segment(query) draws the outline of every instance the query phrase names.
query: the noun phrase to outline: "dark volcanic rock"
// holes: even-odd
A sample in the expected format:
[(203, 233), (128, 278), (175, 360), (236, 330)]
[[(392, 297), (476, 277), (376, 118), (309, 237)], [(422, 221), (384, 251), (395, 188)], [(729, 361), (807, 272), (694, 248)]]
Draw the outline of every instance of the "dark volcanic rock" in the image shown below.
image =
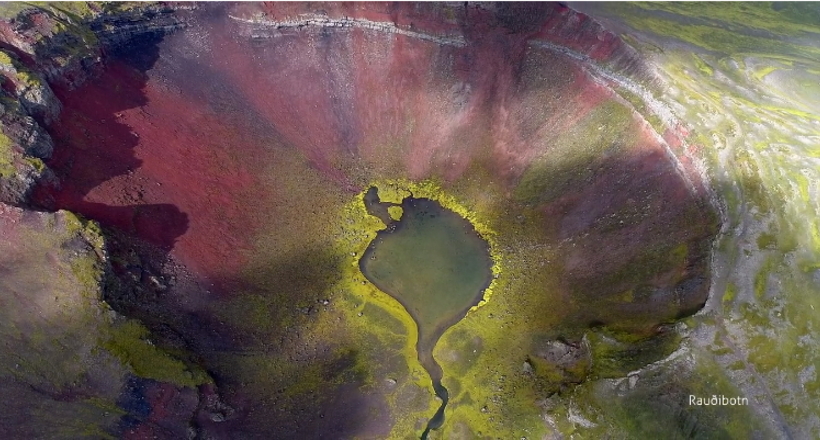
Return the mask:
[(192, 3), (175, 5), (159, 4), (147, 4), (128, 9), (117, 10), (117, 4), (109, 5), (112, 10), (103, 13), (88, 23), (89, 28), (94, 32), (104, 50), (116, 50), (121, 47), (133, 44), (136, 39), (160, 37), (186, 27), (186, 20), (182, 18), (183, 12), (196, 9), (196, 5)]

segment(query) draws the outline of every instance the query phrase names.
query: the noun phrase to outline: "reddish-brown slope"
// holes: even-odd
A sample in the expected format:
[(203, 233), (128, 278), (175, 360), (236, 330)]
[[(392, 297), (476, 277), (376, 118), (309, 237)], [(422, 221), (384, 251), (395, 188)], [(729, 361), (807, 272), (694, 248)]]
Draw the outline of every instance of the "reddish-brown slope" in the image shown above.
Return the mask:
[(142, 73), (124, 62), (113, 62), (101, 77), (72, 92), (58, 91), (66, 109), (52, 129), (61, 145), (50, 162), (60, 178), (59, 188), (48, 192), (56, 206), (64, 207), (145, 238), (167, 249), (174, 248), (179, 259), (200, 273), (216, 276), (235, 270), (242, 265), (242, 251), (248, 248), (247, 238), (255, 223), (247, 208), (259, 194), (247, 157), (258, 157), (257, 146), (245, 138), (238, 128), (220, 120), (208, 106), (154, 83), (145, 83)]

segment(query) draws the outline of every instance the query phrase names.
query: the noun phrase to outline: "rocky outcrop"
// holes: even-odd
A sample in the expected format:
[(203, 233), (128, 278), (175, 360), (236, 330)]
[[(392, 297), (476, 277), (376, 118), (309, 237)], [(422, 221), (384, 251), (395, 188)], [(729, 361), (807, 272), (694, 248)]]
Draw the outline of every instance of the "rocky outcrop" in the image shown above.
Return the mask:
[(11, 99), (18, 99), (24, 112), (37, 118), (47, 124), (53, 122), (60, 110), (60, 104), (49, 85), (43, 79), (41, 75), (24, 66), (17, 54), (10, 50), (0, 50), (0, 73), (5, 78), (4, 91), (9, 94)]
[[(130, 43), (137, 39), (148, 37), (160, 37), (166, 34), (173, 32), (186, 26), (186, 21), (182, 16), (185, 11), (196, 9), (194, 4), (150, 4), (140, 7), (123, 10), (114, 9), (100, 15), (87, 24), (99, 40), (100, 46), (105, 50), (113, 50)], [(118, 5), (111, 5), (115, 9)]]
[(24, 203), (33, 184), (47, 173), (42, 160), (50, 157), (53, 151), (53, 141), (41, 124), (49, 124), (55, 120), (62, 107), (50, 87), (39, 74), (27, 68), (13, 51), (0, 49), (0, 78), (2, 85), (0, 92), (0, 158), (0, 201), (19, 205)]
[(644, 83), (657, 83), (658, 77), (636, 50), (627, 44), (618, 36), (587, 15), (556, 3), (538, 5), (495, 3), (441, 4), (425, 8), (417, 5), (405, 8), (398, 5), (365, 4), (353, 5), (322, 5), (315, 8), (304, 8), (297, 14), (294, 7), (278, 5), (266, 5), (257, 9), (251, 6), (235, 10), (232, 19), (248, 24), (247, 35), (258, 38), (267, 38), (284, 35), (294, 31), (325, 28), (346, 29), (358, 28), (384, 33), (402, 35), (448, 46), (465, 47), (469, 41), (483, 38), (482, 34), (474, 32), (472, 28), (482, 29), (482, 22), (528, 36), (531, 44), (550, 43), (558, 50), (579, 55), (606, 66), (613, 71)]
[(230, 17), (235, 20), (253, 25), (255, 31), (248, 33), (252, 37), (258, 38), (265, 36), (270, 37), (277, 34), (272, 34), (270, 30), (280, 31), (287, 30), (299, 30), (310, 27), (344, 29), (359, 28), (384, 33), (402, 35), (442, 45), (461, 47), (466, 45), (464, 37), (460, 35), (450, 36), (441, 36), (404, 29), (391, 22), (378, 22), (369, 20), (344, 17), (339, 19), (333, 19), (323, 16), (303, 17), (281, 21), (268, 20), (261, 17), (248, 18)]
[(14, 17), (0, 22), (0, 40), (7, 49), (17, 54), (28, 68), (37, 72), (52, 84), (62, 84), (74, 86), (88, 78), (90, 67), (101, 62), (98, 40), (95, 34), (89, 30), (82, 18), (62, 11), (53, 6), (47, 9), (33, 8), (26, 8)]

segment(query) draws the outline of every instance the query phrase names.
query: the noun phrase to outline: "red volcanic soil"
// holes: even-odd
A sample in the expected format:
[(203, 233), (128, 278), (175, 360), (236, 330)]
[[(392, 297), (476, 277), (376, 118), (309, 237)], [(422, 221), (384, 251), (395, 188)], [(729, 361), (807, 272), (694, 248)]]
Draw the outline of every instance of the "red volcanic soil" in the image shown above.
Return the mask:
[[(355, 28), (338, 38), (320, 38), (314, 33), (291, 33), (262, 45), (240, 37), (242, 24), (224, 17), (209, 23), (209, 27), (170, 37), (157, 48), (111, 61), (102, 76), (74, 91), (56, 90), (65, 110), (50, 130), (59, 146), (49, 164), (60, 178), (59, 186), (39, 189), (38, 200), (46, 206), (69, 209), (146, 239), (168, 250), (197, 274), (215, 278), (230, 277), (242, 268), (245, 254), (264, 214), (252, 208), (276, 190), (261, 187), (256, 177), (274, 143), (298, 149), (316, 170), (351, 192), (358, 188), (343, 167), (371, 167), (417, 179), (438, 175), (450, 181), (458, 179), (476, 160), (488, 166), (502, 179), (512, 183), (538, 153), (545, 140), (581, 119), (589, 110), (612, 94), (556, 55), (537, 55), (537, 64), (527, 67), (532, 55), (527, 39), (544, 36), (565, 39), (570, 35), (563, 8), (534, 8), (534, 21), (511, 24), (524, 30), (515, 34), (488, 11), (465, 9), (470, 26), (463, 28), (458, 16), (448, 21), (405, 6), (341, 5), (328, 5), (330, 15), (394, 21), (437, 36), (465, 32), (467, 47), (443, 46), (400, 35), (374, 39), (374, 32)], [(266, 10), (269, 20), (287, 16), (295, 6), (276, 5)], [(580, 47), (592, 36), (576, 32), (571, 42)], [(232, 14), (248, 14), (259, 5), (240, 5)], [(220, 84), (223, 102), (214, 102), (214, 84)], [(521, 69), (543, 69), (539, 78)], [(544, 25), (537, 21), (553, 13)], [(548, 91), (533, 95), (532, 88)]]
[(131, 423), (126, 422), (122, 433), (121, 438), (129, 440), (142, 440), (166, 438), (183, 438), (189, 435), (187, 424), (180, 423), (180, 420), (190, 419), (199, 405), (197, 393), (192, 389), (179, 389), (170, 384), (133, 379), (127, 388), (129, 393), (128, 398), (132, 402), (121, 400), (121, 404), (127, 407), (134, 407), (131, 412), (139, 413), (143, 411), (148, 413), (137, 414), (142, 417), (139, 421), (131, 419)]
[(168, 250), (173, 248), (175, 256), (196, 272), (212, 276), (235, 272), (243, 263), (242, 250), (249, 248), (246, 239), (257, 223), (247, 210), (261, 194), (247, 158), (259, 157), (260, 148), (234, 126), (219, 118), (206, 103), (194, 101), (156, 83), (146, 82), (146, 75), (124, 61), (112, 61), (100, 78), (74, 91), (56, 90), (65, 107), (60, 119), (51, 129), (59, 146), (49, 163), (60, 179), (59, 187), (42, 188), (38, 195), (41, 200), (60, 208), (69, 209), (141, 237)]

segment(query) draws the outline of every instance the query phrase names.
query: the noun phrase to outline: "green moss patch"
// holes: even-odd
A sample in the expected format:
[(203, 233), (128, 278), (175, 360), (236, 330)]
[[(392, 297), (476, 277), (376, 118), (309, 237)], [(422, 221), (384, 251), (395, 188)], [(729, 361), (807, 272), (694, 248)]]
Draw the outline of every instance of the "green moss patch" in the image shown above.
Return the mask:
[[(13, 164), (13, 155), (11, 139), (0, 131), (0, 178), (9, 178), (15, 175), (16, 170)], [(2, 127), (0, 124), (0, 130)]]
[(656, 361), (663, 359), (679, 347), (681, 337), (677, 332), (669, 331), (654, 337), (638, 339), (631, 335), (601, 329), (588, 332), (588, 341), (592, 356), (592, 373), (593, 377), (603, 378), (607, 377), (612, 378), (623, 377), (628, 373)]
[(400, 220), (403, 213), (403, 209), (399, 206), (391, 206), (389, 207), (388, 208), (388, 213), (392, 219), (397, 221)]
[(530, 203), (543, 203), (551, 201), (579, 186), (590, 182), (603, 165), (606, 157), (616, 154), (623, 148), (632, 144), (630, 137), (634, 131), (634, 121), (629, 108), (623, 104), (610, 100), (598, 106), (582, 120), (558, 136), (543, 155), (534, 160), (522, 176), (515, 192), (515, 196), (518, 200)]
[(810, 8), (796, 4), (785, 4), (777, 8), (765, 2), (751, 4), (713, 3), (698, 5), (683, 2), (671, 3), (642, 3), (607, 5), (609, 11), (616, 12), (635, 29), (681, 40), (704, 49), (729, 55), (760, 53), (787, 55), (814, 60), (820, 52), (817, 48), (788, 41), (783, 37), (800, 36), (807, 38), (816, 38), (820, 33), (818, 22), (811, 19), (817, 13)]
[(123, 362), (131, 367), (137, 376), (175, 384), (179, 386), (194, 387), (211, 381), (205, 372), (197, 369), (191, 369), (180, 361), (172, 357), (151, 343), (148, 338), (149, 332), (145, 327), (133, 320), (129, 320), (121, 324), (114, 326), (110, 332), (110, 338), (102, 342), (103, 346)]

